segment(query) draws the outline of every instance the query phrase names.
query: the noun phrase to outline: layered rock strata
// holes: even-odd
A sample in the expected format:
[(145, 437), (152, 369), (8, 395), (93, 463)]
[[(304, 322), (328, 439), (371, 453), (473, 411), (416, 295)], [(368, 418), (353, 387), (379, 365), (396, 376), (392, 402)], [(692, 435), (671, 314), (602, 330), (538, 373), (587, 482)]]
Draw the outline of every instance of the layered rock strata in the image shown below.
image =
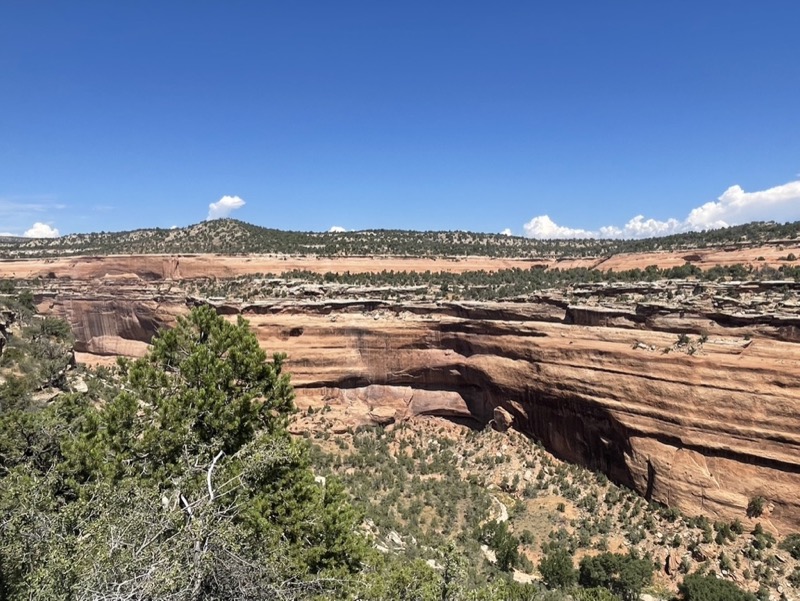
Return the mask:
[(296, 306), (289, 312), (246, 314), (266, 347), (287, 350), (300, 406), (331, 407), (331, 419), (341, 427), (402, 419), (410, 415), (443, 415), (480, 425), (495, 419), (499, 407), (515, 427), (542, 441), (548, 449), (563, 458), (603, 472), (649, 498), (692, 513), (706, 513), (726, 519), (743, 518), (749, 500), (760, 495), (771, 502), (768, 521), (780, 531), (800, 528), (800, 347), (792, 343), (759, 338), (748, 340), (716, 333), (694, 346), (677, 346), (675, 334), (609, 326), (586, 326), (535, 320), (477, 319), (432, 310), (423, 314), (383, 309), (349, 314), (319, 312), (311, 307), (299, 312)]
[[(325, 407), (334, 429), (401, 420), (413, 415), (441, 415), (481, 427), (496, 418), (537, 438), (557, 456), (603, 472), (652, 499), (690, 512), (743, 520), (749, 499), (760, 496), (769, 501), (763, 521), (781, 533), (800, 529), (800, 347), (796, 343), (796, 318), (776, 312), (739, 316), (734, 309), (688, 310), (659, 301), (626, 309), (544, 295), (527, 303), (395, 303), (378, 300), (301, 302), (217, 303), (219, 313), (246, 316), (267, 351), (285, 351), (301, 409)], [(67, 318), (77, 336), (79, 358), (141, 354), (153, 333), (198, 302), (176, 292), (127, 283), (93, 289), (39, 293), (40, 309)], [(678, 333), (690, 336), (679, 343)]]

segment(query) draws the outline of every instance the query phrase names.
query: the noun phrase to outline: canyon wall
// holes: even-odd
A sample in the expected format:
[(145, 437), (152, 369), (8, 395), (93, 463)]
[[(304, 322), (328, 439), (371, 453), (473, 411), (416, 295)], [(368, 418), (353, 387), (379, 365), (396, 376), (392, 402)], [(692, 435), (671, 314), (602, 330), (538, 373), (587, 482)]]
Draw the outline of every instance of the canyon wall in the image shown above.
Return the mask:
[[(316, 302), (280, 301), (249, 304), (217, 303), (220, 314), (246, 316), (267, 352), (286, 351), (300, 409), (324, 407), (333, 431), (363, 424), (388, 423), (415, 415), (440, 415), (479, 427), (494, 420), (500, 427), (511, 425), (542, 441), (555, 455), (605, 473), (647, 497), (685, 511), (743, 520), (749, 499), (760, 495), (769, 501), (761, 521), (779, 532), (800, 531), (800, 346), (793, 342), (796, 326), (767, 315), (731, 324), (729, 315), (660, 310), (621, 312), (548, 301), (524, 303), (402, 303), (333, 300)], [(173, 292), (157, 292), (133, 284), (122, 290), (118, 284), (84, 293), (77, 290), (37, 295), (41, 310), (67, 318), (77, 337), (78, 358), (91, 362), (120, 355), (141, 355), (153, 333), (197, 302)], [(689, 347), (676, 345), (676, 332), (702, 332), (708, 338)], [(305, 428), (302, 418), (294, 427)]]
[(536, 307), (522, 307), (517, 320), (487, 318), (485, 306), (479, 306), (480, 320), (443, 306), (409, 312), (408, 307), (382, 308), (344, 313), (294, 307), (279, 312), (246, 314), (266, 347), (286, 351), (301, 406), (330, 405), (332, 418), (346, 425), (402, 419), (410, 414), (444, 415), (481, 424), (496, 418), (534, 436), (559, 457), (599, 470), (654, 500), (694, 513), (705, 513), (727, 519), (744, 518), (749, 499), (762, 496), (770, 501), (768, 520), (779, 532), (800, 529), (800, 348), (790, 342), (714, 334), (692, 354), (674, 347), (676, 334), (635, 328), (579, 325), (528, 319)]

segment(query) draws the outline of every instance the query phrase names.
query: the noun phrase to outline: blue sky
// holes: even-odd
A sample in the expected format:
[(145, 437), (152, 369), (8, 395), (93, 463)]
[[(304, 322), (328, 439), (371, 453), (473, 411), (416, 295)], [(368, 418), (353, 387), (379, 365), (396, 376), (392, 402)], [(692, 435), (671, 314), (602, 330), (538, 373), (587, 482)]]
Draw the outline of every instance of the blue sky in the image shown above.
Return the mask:
[(0, 232), (64, 233), (192, 224), (209, 217), (209, 205), (229, 195), (245, 203), (227, 214), (263, 226), (302, 230), (387, 228), (458, 229), (533, 235), (643, 235), (759, 219), (800, 220), (800, 4), (796, 0), (643, 2), (639, 0), (536, 2), (347, 2), (187, 2), (73, 2), (3, 2), (0, 16)]

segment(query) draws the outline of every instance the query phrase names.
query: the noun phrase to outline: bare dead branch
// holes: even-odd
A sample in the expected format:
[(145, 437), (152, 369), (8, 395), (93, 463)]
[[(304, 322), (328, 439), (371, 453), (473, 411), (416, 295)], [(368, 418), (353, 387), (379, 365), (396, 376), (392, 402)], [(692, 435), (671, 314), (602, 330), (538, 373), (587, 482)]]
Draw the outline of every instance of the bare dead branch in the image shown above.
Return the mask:
[(209, 500), (212, 501), (214, 500), (214, 492), (212, 486), (212, 474), (217, 462), (224, 454), (224, 453), (221, 449), (213, 459), (207, 473), (207, 483), (209, 495)]

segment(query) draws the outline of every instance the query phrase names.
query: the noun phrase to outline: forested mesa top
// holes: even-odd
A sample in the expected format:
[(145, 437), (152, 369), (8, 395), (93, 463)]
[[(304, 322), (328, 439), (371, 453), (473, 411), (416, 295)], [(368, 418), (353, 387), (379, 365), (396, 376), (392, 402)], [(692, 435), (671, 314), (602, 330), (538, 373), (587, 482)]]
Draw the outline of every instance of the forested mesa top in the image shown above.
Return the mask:
[(375, 256), (438, 257), (479, 256), (514, 258), (603, 257), (618, 253), (660, 251), (729, 246), (741, 247), (786, 240), (795, 240), (800, 232), (800, 222), (785, 223), (759, 222), (702, 232), (690, 232), (663, 237), (638, 240), (582, 239), (562, 240), (540, 240), (495, 234), (449, 231), (368, 230), (349, 232), (297, 232), (266, 228), (232, 219), (218, 219), (176, 229), (143, 229), (124, 232), (105, 232), (67, 235), (59, 238), (37, 239), (6, 237), (0, 238), (0, 254), (6, 258), (78, 255), (209, 253), (234, 254), (278, 254), (328, 256)]

